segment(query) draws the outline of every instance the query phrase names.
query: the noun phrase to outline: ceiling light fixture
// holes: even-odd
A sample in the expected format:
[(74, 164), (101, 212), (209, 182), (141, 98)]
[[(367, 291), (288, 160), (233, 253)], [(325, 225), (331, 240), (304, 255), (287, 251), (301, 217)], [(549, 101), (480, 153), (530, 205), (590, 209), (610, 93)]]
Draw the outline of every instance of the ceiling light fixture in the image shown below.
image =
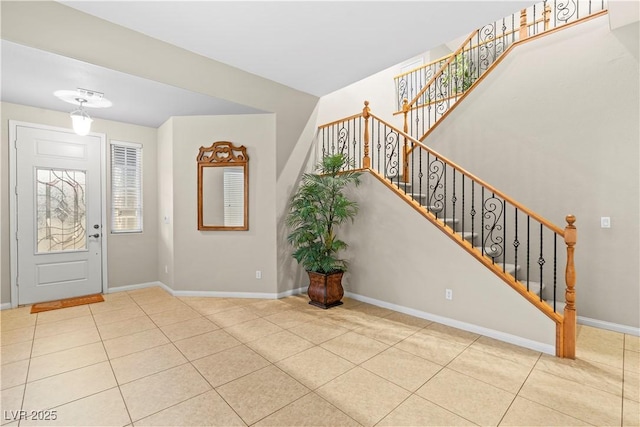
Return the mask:
[(81, 136), (85, 136), (90, 132), (92, 120), (88, 114), (83, 108), (83, 104), (87, 100), (80, 98), (77, 99), (80, 105), (79, 109), (73, 111), (70, 114), (72, 121), (72, 125), (75, 133)]
[(84, 107), (99, 108), (107, 108), (112, 106), (112, 102), (104, 98), (104, 93), (85, 89), (79, 88), (75, 90), (61, 90), (54, 92), (54, 95), (64, 101), (76, 105), (80, 107), (70, 113), (73, 128), (76, 134), (83, 136), (90, 133), (92, 120), (88, 113), (85, 111)]

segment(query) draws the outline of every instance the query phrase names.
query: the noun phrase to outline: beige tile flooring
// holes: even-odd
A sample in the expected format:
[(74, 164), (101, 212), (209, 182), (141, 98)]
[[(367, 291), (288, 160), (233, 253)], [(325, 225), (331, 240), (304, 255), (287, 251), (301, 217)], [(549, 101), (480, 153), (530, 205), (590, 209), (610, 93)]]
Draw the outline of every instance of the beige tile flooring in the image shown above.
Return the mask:
[[(577, 360), (564, 360), (346, 298), (345, 305), (326, 311), (308, 305), (305, 296), (268, 300), (173, 297), (157, 287), (106, 295), (106, 302), (30, 315), (28, 307), (1, 311), (1, 379), (2, 425), (123, 426), (253, 426), (325, 425), (329, 426), (514, 425), (639, 425), (640, 338), (583, 326), (578, 329)], [(49, 420), (31, 420), (33, 414)]]

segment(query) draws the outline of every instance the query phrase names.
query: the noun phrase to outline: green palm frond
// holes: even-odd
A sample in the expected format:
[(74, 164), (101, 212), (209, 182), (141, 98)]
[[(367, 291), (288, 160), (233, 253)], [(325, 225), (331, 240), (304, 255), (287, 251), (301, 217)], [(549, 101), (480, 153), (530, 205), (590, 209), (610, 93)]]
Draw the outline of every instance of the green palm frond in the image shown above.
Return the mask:
[(336, 255), (347, 247), (347, 243), (335, 237), (335, 227), (350, 219), (353, 220), (358, 211), (358, 204), (345, 196), (344, 191), (349, 185), (359, 186), (361, 172), (350, 170), (354, 165), (345, 154), (335, 154), (323, 158), (316, 168), (316, 173), (307, 173), (303, 175), (300, 186), (290, 201), (286, 222), (291, 231), (287, 240), (294, 247), (293, 256), (306, 270), (323, 273), (327, 273), (338, 270), (345, 271), (348, 264)]

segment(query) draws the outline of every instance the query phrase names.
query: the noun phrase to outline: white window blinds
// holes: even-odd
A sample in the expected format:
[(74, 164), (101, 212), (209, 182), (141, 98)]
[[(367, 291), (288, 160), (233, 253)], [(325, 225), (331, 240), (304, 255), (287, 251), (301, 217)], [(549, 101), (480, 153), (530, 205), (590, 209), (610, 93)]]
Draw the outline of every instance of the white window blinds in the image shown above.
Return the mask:
[(224, 226), (244, 226), (244, 170), (240, 167), (225, 167), (223, 183), (224, 187)]
[(142, 214), (143, 205), (142, 200), (142, 144), (117, 141), (111, 141), (111, 233), (142, 232), (143, 227)]

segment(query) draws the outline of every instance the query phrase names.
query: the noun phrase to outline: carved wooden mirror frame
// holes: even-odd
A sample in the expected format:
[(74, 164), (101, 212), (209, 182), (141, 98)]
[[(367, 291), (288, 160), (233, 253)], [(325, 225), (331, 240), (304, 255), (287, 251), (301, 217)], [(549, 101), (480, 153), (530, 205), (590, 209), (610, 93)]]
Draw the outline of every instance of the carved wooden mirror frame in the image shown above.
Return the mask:
[[(248, 164), (249, 158), (248, 158), (245, 146), (235, 146), (232, 142), (224, 141), (214, 142), (209, 148), (200, 147), (197, 158), (198, 176), (198, 230), (215, 230), (238, 231), (248, 230)], [(244, 179), (244, 224), (229, 226), (214, 224), (205, 224), (203, 210), (204, 206), (203, 201), (205, 192), (210, 191), (215, 191), (215, 189), (206, 189), (204, 181), (204, 170), (211, 167), (242, 167)], [(220, 203), (224, 203), (223, 195), (221, 195)]]

